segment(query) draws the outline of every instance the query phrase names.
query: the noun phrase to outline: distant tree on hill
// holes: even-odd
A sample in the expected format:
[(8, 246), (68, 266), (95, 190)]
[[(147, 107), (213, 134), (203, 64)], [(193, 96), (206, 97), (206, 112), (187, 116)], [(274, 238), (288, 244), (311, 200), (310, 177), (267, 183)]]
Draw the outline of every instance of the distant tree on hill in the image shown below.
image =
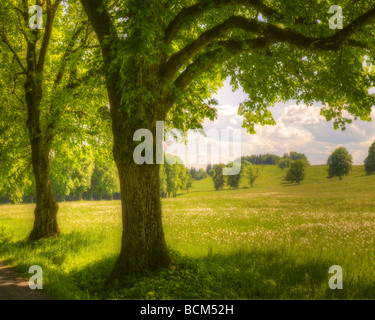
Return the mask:
[(197, 171), (198, 172), (196, 168), (192, 167), (191, 167), (190, 171), (191, 175), (194, 180), (198, 180), (196, 179), (197, 175)]
[(176, 198), (178, 190), (185, 190), (188, 192), (189, 188), (191, 188), (193, 183), (192, 172), (196, 175), (197, 173), (196, 169), (194, 168), (189, 169), (184, 166), (179, 158), (166, 154), (164, 159), (168, 160), (161, 166), (159, 176), (160, 189), (160, 193), (162, 198), (167, 198), (171, 196)]
[(341, 147), (339, 148), (338, 148), (332, 153), (328, 159), (327, 164), (329, 165), (328, 172), (328, 178), (339, 177), (340, 180), (342, 180), (342, 177), (349, 174), (349, 173), (352, 168), (352, 157), (349, 153), (346, 148), (342, 147)]
[(214, 167), (210, 164), (208, 164), (206, 168), (206, 171), (207, 175), (210, 175), (210, 172), (213, 168)]
[(177, 162), (172, 165), (168, 164), (165, 164), (165, 166), (167, 177), (167, 189), (168, 197), (171, 193), (173, 197), (177, 197), (177, 192), (180, 188), (181, 184), (180, 175), (181, 168), (179, 164)]
[(364, 162), (365, 164), (365, 170), (367, 174), (371, 174), (375, 172), (375, 140), (374, 142), (369, 149), (369, 152), (367, 157)]
[(208, 175), (205, 170), (201, 168), (202, 169), (197, 170), (197, 169), (192, 167), (190, 170), (190, 173), (193, 179), (197, 181), (204, 179), (208, 177)]
[(284, 181), (292, 183), (296, 182), (296, 183), (300, 184), (300, 181), (304, 180), (305, 176), (305, 169), (308, 163), (304, 160), (300, 159), (290, 163), (290, 167), (284, 179)]
[(247, 170), (247, 174), (250, 184), (250, 185), (252, 188), (256, 180), (260, 175), (261, 171), (260, 167), (255, 165), (249, 165)]
[(290, 164), (292, 160), (288, 158), (282, 158), (279, 163), (278, 167), (284, 170), (285, 168), (289, 168), (290, 166)]
[(167, 198), (168, 194), (167, 176), (166, 171), (165, 165), (162, 165), (160, 169), (159, 175), (160, 187), (160, 193), (162, 198)]
[(185, 188), (188, 194), (190, 188), (193, 186), (193, 182), (194, 180), (191, 175), (190, 170), (186, 168), (186, 175), (184, 183), (185, 181)]
[[(236, 175), (229, 175), (227, 178), (227, 182), (230, 187), (236, 189), (240, 188), (239, 187), (240, 181), (242, 176), (241, 172), (242, 172), (240, 169), (240, 173)], [(230, 167), (235, 166), (239, 166), (239, 164), (237, 163), (232, 164), (227, 167)]]
[(197, 172), (195, 180), (202, 180), (208, 177), (208, 176), (205, 170), (201, 169), (200, 168), (198, 172)]
[(192, 186), (192, 182), (193, 180), (190, 173), (190, 170), (186, 168), (183, 164), (180, 164), (180, 171), (179, 175), (180, 183), (180, 189), (182, 190), (186, 190), (188, 193), (189, 188)]
[(267, 154), (263, 155), (260, 154), (258, 155), (245, 156), (241, 157), (242, 162), (243, 161), (245, 161), (249, 162), (254, 165), (277, 165), (279, 162), (281, 158), (279, 156), (271, 154)]
[(214, 165), (214, 174), (212, 178), (213, 178), (215, 190), (222, 190), (224, 186), (225, 182), (225, 177), (223, 174), (223, 168), (225, 168), (225, 166), (224, 164)]
[(302, 153), (298, 153), (294, 151), (290, 151), (289, 154), (287, 153), (284, 154), (282, 158), (283, 159), (289, 159), (293, 161), (300, 160), (304, 160), (308, 166), (309, 164), (309, 163), (308, 159), (306, 155)]

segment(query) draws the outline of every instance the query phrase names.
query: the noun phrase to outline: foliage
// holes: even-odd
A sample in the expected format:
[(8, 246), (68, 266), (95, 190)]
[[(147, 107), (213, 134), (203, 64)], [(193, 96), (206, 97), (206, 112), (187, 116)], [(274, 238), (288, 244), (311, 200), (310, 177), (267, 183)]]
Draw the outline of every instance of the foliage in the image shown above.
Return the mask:
[[(101, 138), (98, 133), (109, 129), (101, 111), (106, 95), (100, 80), (98, 50), (93, 32), (78, 1), (54, 1), (48, 0), (41, 2), (10, 0), (0, 8), (0, 93), (2, 104), (0, 111), (0, 173), (2, 177), (0, 187), (13, 201), (43, 199), (45, 195), (36, 197), (36, 180), (41, 178), (41, 171), (51, 173), (52, 186), (60, 198), (70, 194), (73, 186), (67, 165), (72, 159), (62, 159), (62, 155), (68, 155), (67, 144), (73, 147), (83, 141), (87, 144), (91, 134), (98, 134), (97, 139)], [(42, 5), (44, 26), (41, 30), (28, 28), (29, 7), (35, 3)], [(58, 167), (50, 169), (48, 165), (48, 154)], [(38, 190), (47, 190), (49, 183)], [(46, 204), (38, 203), (39, 207), (45, 208)], [(68, 176), (64, 177), (62, 171), (68, 172)], [(31, 152), (34, 153), (33, 169)], [(40, 170), (35, 170), (35, 166), (42, 166)], [(42, 179), (44, 184), (50, 179)], [(35, 171), (40, 173), (34, 176)]]
[(206, 167), (206, 174), (209, 175), (210, 175), (210, 173), (213, 168), (212, 164), (208, 164)]
[(328, 172), (328, 178), (339, 177), (340, 180), (342, 180), (342, 177), (349, 174), (350, 170), (352, 170), (352, 157), (349, 153), (346, 148), (342, 147), (338, 147), (329, 157), (327, 163), (329, 165)]
[(91, 185), (90, 192), (100, 198), (101, 200), (104, 195), (112, 199), (114, 193), (119, 193), (120, 190), (119, 183), (118, 173), (116, 169), (113, 161), (105, 163), (99, 163), (95, 162), (95, 166), (91, 178)]
[(288, 158), (282, 158), (279, 163), (278, 166), (278, 167), (282, 169), (289, 168), (290, 166), (290, 162), (291, 164), (292, 160)]
[(272, 154), (266, 154), (264, 155), (261, 154), (257, 155), (245, 156), (241, 157), (241, 161), (245, 161), (249, 162), (254, 165), (276, 165), (279, 163), (280, 159), (280, 157), (276, 155)]
[(192, 177), (189, 169), (182, 166), (181, 169), (180, 173), (181, 187), (182, 190), (186, 190), (188, 193), (189, 187), (190, 189), (193, 185), (193, 181), (194, 181)]
[(251, 165), (247, 166), (247, 172), (248, 180), (250, 184), (251, 188), (252, 188), (255, 182), (260, 175), (261, 171), (261, 168), (258, 166), (250, 164)]
[(160, 168), (159, 175), (160, 185), (160, 189), (161, 197), (163, 198), (167, 198), (168, 194), (167, 183), (167, 175), (165, 167), (165, 165), (162, 165)]
[(188, 191), (192, 184), (192, 180), (191, 171), (185, 167), (182, 163), (181, 159), (165, 153), (165, 163), (161, 166), (159, 174), (160, 184), (160, 188), (161, 196), (164, 198), (170, 197), (171, 194), (173, 198), (176, 197), (179, 190), (184, 190)]
[(223, 170), (225, 167), (225, 165), (223, 164), (217, 164), (219, 165), (214, 165), (214, 174), (212, 177), (212, 178), (214, 182), (214, 186), (215, 190), (220, 191), (218, 190), (223, 190), (226, 180), (225, 176), (223, 174)]
[[(372, 51), (374, 47), (373, 25), (375, 14), (372, 1), (368, 0), (353, 5), (352, 1), (346, 0), (341, 2), (347, 24), (342, 30), (332, 30), (326, 24), (328, 4), (315, 0), (306, 5), (306, 1), (277, 1), (208, 0), (179, 2), (175, 0), (158, 1), (154, 0), (80, 0), (95, 31), (102, 50), (108, 95), (110, 99), (114, 139), (114, 154), (121, 180), (127, 180), (125, 167), (134, 165), (132, 153), (137, 143), (130, 139), (138, 128), (155, 129), (155, 120), (165, 120), (169, 126), (184, 130), (201, 128), (204, 118), (215, 119), (217, 113), (210, 98), (229, 76), (234, 90), (242, 85), (249, 98), (239, 106), (238, 114), (244, 117), (243, 125), (251, 133), (255, 133), (255, 124), (268, 125), (276, 124), (269, 108), (276, 103), (293, 99), (309, 105), (320, 101), (324, 107), (321, 113), (329, 120), (333, 120), (335, 128), (344, 128), (349, 121), (344, 115), (349, 114), (369, 121), (375, 98), (370, 92), (375, 80)], [(150, 242), (164, 245), (155, 248), (167, 252), (156, 257), (152, 254), (153, 248), (139, 241), (127, 237), (132, 229), (137, 234), (147, 234), (152, 227), (162, 228), (160, 216), (160, 203), (156, 201), (155, 206), (143, 206), (141, 215), (155, 217), (152, 224), (131, 224), (132, 218), (123, 221), (124, 227), (123, 248), (135, 247), (131, 252), (122, 250), (113, 272), (114, 276), (129, 272), (133, 268), (148, 268), (146, 263), (133, 264), (139, 259), (146, 261), (159, 260), (151, 265), (167, 266), (170, 262), (163, 233), (150, 232), (161, 239)], [(138, 205), (130, 199), (139, 187), (133, 180), (129, 182), (122, 209), (132, 215)], [(222, 188), (223, 182), (215, 171), (214, 180), (216, 189)], [(145, 191), (150, 198), (158, 190), (154, 187)], [(176, 192), (177, 186), (175, 181), (172, 192)]]
[(239, 171), (239, 173), (235, 175), (228, 175), (226, 180), (229, 187), (236, 189), (238, 189), (240, 184), (240, 181), (243, 175), (243, 171), (242, 164), (241, 166), (238, 162), (234, 162), (229, 165), (227, 165), (228, 168), (237, 167), (235, 171)]
[(284, 179), (287, 182), (293, 183), (295, 182), (299, 184), (300, 184), (301, 181), (305, 179), (305, 169), (307, 165), (308, 165), (306, 161), (302, 159), (298, 159), (298, 160), (291, 162), (289, 170), (288, 170)]
[(190, 173), (193, 179), (197, 181), (204, 179), (208, 177), (208, 173), (204, 170), (202, 168), (198, 170), (196, 168), (192, 167), (190, 170)]
[(282, 158), (283, 159), (289, 159), (293, 161), (300, 160), (306, 161), (305, 162), (308, 166), (309, 164), (309, 162), (306, 155), (302, 153), (298, 153), (293, 151), (288, 152), (290, 153), (285, 153)]
[(371, 174), (375, 172), (375, 140), (374, 143), (370, 146), (368, 154), (364, 162), (365, 164), (365, 170), (367, 174)]

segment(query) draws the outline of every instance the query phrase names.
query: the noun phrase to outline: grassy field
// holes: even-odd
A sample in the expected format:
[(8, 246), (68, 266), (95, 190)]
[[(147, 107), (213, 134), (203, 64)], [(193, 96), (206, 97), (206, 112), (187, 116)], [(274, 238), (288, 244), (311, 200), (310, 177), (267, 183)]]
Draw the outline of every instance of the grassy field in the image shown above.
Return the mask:
[[(113, 265), (120, 248), (121, 226), (119, 201), (60, 203), (59, 223), (62, 231), (61, 238), (43, 240), (37, 243), (27, 243), (26, 238), (31, 229), (33, 220), (33, 205), (0, 205), (0, 257), (26, 277), (29, 266), (38, 265), (43, 266), (44, 288), (51, 297), (62, 299), (265, 299), (375, 299), (375, 176), (366, 176), (362, 166), (354, 167), (351, 175), (340, 181), (336, 179), (327, 180), (327, 166), (309, 166), (305, 180), (299, 185), (290, 185), (281, 183), (285, 172), (274, 166), (265, 166), (261, 175), (252, 190), (244, 180), (239, 190), (213, 191), (213, 182), (209, 179), (197, 182), (188, 194), (184, 193), (173, 199), (163, 200), (163, 219), (167, 241), (177, 265), (176, 271), (162, 270), (158, 272), (130, 277), (123, 283), (105, 287), (105, 280)], [(331, 275), (327, 272), (332, 265), (340, 265), (343, 270), (343, 290), (331, 290), (327, 284)]]

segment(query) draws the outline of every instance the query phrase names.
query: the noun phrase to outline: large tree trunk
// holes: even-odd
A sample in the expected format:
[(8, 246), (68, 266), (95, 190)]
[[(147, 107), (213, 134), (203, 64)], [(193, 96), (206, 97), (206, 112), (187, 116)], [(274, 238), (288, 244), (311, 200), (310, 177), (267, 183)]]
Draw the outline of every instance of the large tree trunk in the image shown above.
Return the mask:
[(60, 231), (57, 222), (58, 205), (54, 198), (50, 182), (50, 161), (49, 156), (52, 136), (46, 136), (42, 134), (40, 122), (40, 105), (42, 97), (42, 84), (31, 78), (25, 84), (26, 99), (28, 111), (27, 125), (29, 134), (32, 156), (32, 164), (36, 185), (36, 208), (34, 212), (35, 217), (34, 226), (30, 235), (30, 240), (36, 240), (47, 237), (55, 237), (59, 235)]
[(135, 164), (118, 166), (120, 179), (122, 207), (122, 217), (123, 225), (122, 246), (121, 251), (110, 278), (117, 279), (132, 272), (148, 270), (155, 270), (159, 268), (168, 268), (171, 264), (171, 258), (165, 241), (162, 223), (160, 198), (159, 165), (145, 165), (139, 166)]
[[(131, 273), (170, 267), (173, 263), (165, 240), (162, 223), (159, 173), (160, 165), (154, 164), (146, 164), (140, 165), (136, 164), (133, 158), (133, 154), (136, 144), (133, 140), (134, 132), (138, 129), (148, 127), (153, 134), (154, 140), (154, 157), (156, 153), (156, 121), (149, 120), (148, 124), (126, 119), (127, 115), (119, 108), (113, 108), (113, 102), (111, 111), (113, 123), (114, 144), (113, 151), (119, 174), (121, 194), (123, 232), (122, 236), (121, 251), (111, 275), (111, 279), (119, 279), (123, 276)], [(127, 128), (123, 126), (127, 123)]]
[[(159, 171), (158, 165), (145, 165), (139, 166), (134, 163), (133, 156), (134, 147), (133, 136), (135, 130), (143, 128), (151, 128), (156, 125), (156, 121), (165, 119), (164, 109), (160, 108), (160, 101), (149, 101), (149, 105), (144, 109), (145, 113), (138, 113), (136, 109), (130, 111), (124, 104), (123, 90), (128, 92), (129, 88), (123, 89), (121, 73), (118, 62), (118, 54), (122, 54), (117, 44), (118, 38), (114, 35), (110, 17), (107, 11), (102, 11), (102, 0), (81, 0), (89, 19), (93, 25), (101, 46), (105, 65), (107, 69), (107, 88), (111, 109), (112, 127), (114, 139), (114, 157), (119, 171), (122, 206), (123, 231), (121, 252), (111, 275), (112, 279), (119, 278), (134, 271), (152, 270), (162, 267), (169, 267), (171, 263), (171, 258), (165, 242), (161, 218)], [(147, 71), (139, 67), (136, 55), (134, 55), (135, 70), (133, 84), (134, 92), (138, 92), (139, 86), (147, 86), (156, 90), (154, 97), (168, 96), (159, 94), (160, 88), (154, 77), (150, 77), (150, 73), (159, 74), (158, 68)], [(153, 81), (145, 84), (145, 78)], [(129, 100), (130, 105), (138, 102)], [(160, 115), (155, 112), (159, 112), (163, 109)]]
[(40, 147), (32, 143), (32, 155), (33, 153), (32, 161), (36, 184), (36, 191), (37, 195), (36, 208), (34, 212), (35, 217), (34, 226), (30, 235), (30, 240), (36, 240), (47, 237), (57, 237), (60, 233), (57, 220), (58, 205), (53, 195), (50, 180), (50, 168), (48, 152), (44, 150), (39, 153)]

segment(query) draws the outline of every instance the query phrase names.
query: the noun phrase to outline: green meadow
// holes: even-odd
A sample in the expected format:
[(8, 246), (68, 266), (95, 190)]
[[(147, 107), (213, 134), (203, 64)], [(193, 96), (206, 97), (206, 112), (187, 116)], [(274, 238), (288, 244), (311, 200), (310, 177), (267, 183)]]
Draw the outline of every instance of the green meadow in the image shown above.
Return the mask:
[[(162, 204), (165, 235), (176, 265), (175, 269), (129, 276), (123, 283), (106, 284), (106, 279), (112, 268), (120, 249), (121, 227), (120, 201), (74, 202), (61, 203), (58, 217), (62, 235), (56, 239), (46, 239), (31, 243), (26, 240), (32, 226), (34, 205), (0, 205), (0, 259), (15, 268), (18, 273), (27, 278), (30, 265), (40, 265), (43, 269), (43, 288), (50, 297), (58, 299), (375, 299), (375, 176), (366, 176), (362, 166), (354, 166), (352, 172), (341, 181), (337, 179), (327, 179), (327, 166), (313, 166), (307, 168), (306, 178), (300, 185), (283, 183), (284, 171), (275, 166), (264, 166), (261, 174), (252, 189), (244, 180), (238, 190), (231, 190), (227, 187), (222, 191), (214, 191), (211, 178), (196, 182), (189, 193), (180, 193), (177, 198), (163, 199)], [(327, 284), (331, 276), (328, 272), (331, 265), (340, 265), (343, 271), (343, 290), (331, 290)]]

